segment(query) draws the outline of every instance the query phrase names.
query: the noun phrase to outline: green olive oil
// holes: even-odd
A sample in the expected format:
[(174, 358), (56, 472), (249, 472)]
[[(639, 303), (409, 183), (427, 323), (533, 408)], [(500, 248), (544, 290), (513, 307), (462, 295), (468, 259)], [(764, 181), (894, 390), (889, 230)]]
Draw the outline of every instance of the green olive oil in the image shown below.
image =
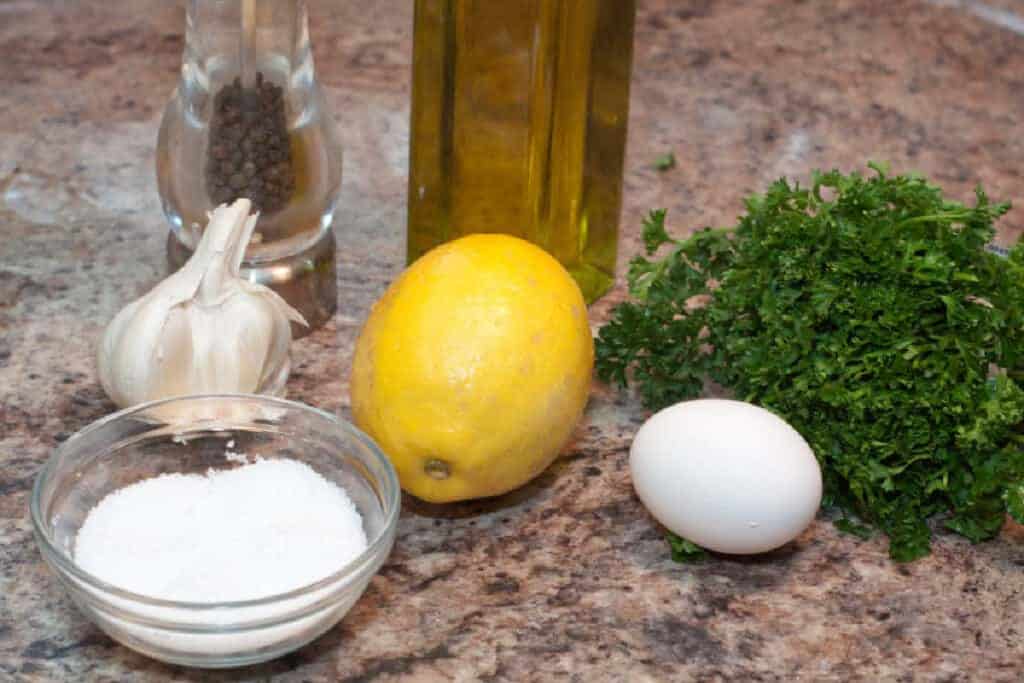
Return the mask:
[(601, 296), (614, 282), (632, 56), (635, 0), (416, 0), (415, 12), (407, 250), (409, 263), (436, 245), (470, 233), (497, 232), (518, 235), (545, 248), (573, 274), (589, 303)]

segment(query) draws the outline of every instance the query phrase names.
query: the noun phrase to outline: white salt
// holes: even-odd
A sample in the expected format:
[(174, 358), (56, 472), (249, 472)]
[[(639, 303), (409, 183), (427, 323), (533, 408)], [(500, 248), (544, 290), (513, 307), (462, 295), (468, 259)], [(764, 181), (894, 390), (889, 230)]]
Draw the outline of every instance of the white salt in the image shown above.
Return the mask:
[(302, 462), (288, 459), (264, 459), (234, 469), (197, 474), (167, 474), (144, 480), (107, 495), (90, 511), (76, 538), (74, 557), (81, 568), (112, 585), (151, 597), (186, 602), (218, 602), (254, 599), (298, 589), (332, 575), (368, 547), (361, 516), (346, 492)]

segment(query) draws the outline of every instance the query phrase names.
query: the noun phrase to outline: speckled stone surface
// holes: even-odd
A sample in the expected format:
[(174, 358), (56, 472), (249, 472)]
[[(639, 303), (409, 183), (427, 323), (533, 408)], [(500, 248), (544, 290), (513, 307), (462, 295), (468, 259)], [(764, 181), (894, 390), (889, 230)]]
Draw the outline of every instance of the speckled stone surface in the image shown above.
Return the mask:
[[(672, 564), (660, 532), (632, 493), (626, 464), (627, 444), (645, 414), (635, 399), (596, 385), (585, 420), (561, 460), (532, 485), (500, 500), (437, 509), (406, 499), (394, 554), (345, 621), (312, 645), (268, 665), (211, 674), (154, 663), (114, 643), (81, 617), (43, 564), (32, 540), (26, 505), (34, 475), (58, 441), (113, 409), (97, 384), (92, 355), (102, 327), (124, 303), (148, 289), (162, 274), (166, 230), (155, 193), (153, 153), (160, 112), (176, 80), (182, 47), (183, 9), (167, 0), (100, 1), (4, 0), (0, 10), (0, 681), (392, 681), (561, 680), (584, 681), (712, 680), (1017, 681), (1024, 677), (1024, 528), (1010, 523), (997, 541), (976, 546), (939, 531), (930, 557), (902, 567), (889, 562), (883, 538), (864, 542), (840, 535), (822, 517), (793, 544), (760, 559), (714, 558), (693, 567)], [(868, 0), (711, 2), (707, 0), (641, 0), (636, 35), (636, 58), (621, 248), (622, 262), (639, 249), (638, 220), (649, 207), (667, 206), (674, 231), (730, 221), (741, 209), (740, 197), (782, 174), (803, 177), (816, 166), (861, 167), (867, 159), (887, 159), (898, 169), (920, 169), (963, 200), (980, 181), (992, 196), (1021, 204), (1001, 222), (1005, 242), (1024, 232), (1024, 1)], [(344, 190), (338, 221), (340, 311), (327, 326), (296, 344), (289, 396), (346, 415), (348, 369), (353, 341), (368, 308), (402, 266), (407, 153), (411, 4), (408, 0), (361, 2), (317, 0), (311, 3), (316, 60), (346, 148)], [(663, 174), (650, 169), (655, 156), (674, 149), (679, 166)], [(592, 310), (595, 325), (622, 294), (621, 287)]]

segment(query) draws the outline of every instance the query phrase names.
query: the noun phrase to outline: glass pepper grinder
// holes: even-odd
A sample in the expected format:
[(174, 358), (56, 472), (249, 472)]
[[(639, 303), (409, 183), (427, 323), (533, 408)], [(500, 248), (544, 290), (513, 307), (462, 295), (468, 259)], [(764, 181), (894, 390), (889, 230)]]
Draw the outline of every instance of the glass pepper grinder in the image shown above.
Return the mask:
[(304, 0), (188, 0), (186, 20), (186, 37), (180, 81), (165, 111), (159, 133), (156, 158), (158, 184), (163, 210), (172, 227), (167, 243), (168, 268), (176, 271), (193, 252), (210, 209), (240, 197), (249, 198), (261, 214), (241, 272), (249, 279), (271, 287), (302, 313), (311, 327), (292, 329), (299, 336), (328, 320), (336, 308), (335, 243), (331, 226), (340, 189), (342, 154), (315, 75)]

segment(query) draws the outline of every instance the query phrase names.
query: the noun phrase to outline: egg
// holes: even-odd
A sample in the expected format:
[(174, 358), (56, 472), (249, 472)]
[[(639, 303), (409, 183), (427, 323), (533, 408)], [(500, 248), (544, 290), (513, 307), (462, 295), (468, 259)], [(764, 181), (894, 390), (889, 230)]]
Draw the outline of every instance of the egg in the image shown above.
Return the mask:
[(804, 438), (784, 420), (763, 408), (739, 401), (710, 399), (680, 402), (653, 415), (637, 432), (630, 451), (630, 467), (634, 487), (642, 503), (661, 524), (680, 536), (707, 549), (726, 554), (753, 554), (772, 550), (796, 538), (814, 519), (822, 497), (822, 478), (818, 462)]

